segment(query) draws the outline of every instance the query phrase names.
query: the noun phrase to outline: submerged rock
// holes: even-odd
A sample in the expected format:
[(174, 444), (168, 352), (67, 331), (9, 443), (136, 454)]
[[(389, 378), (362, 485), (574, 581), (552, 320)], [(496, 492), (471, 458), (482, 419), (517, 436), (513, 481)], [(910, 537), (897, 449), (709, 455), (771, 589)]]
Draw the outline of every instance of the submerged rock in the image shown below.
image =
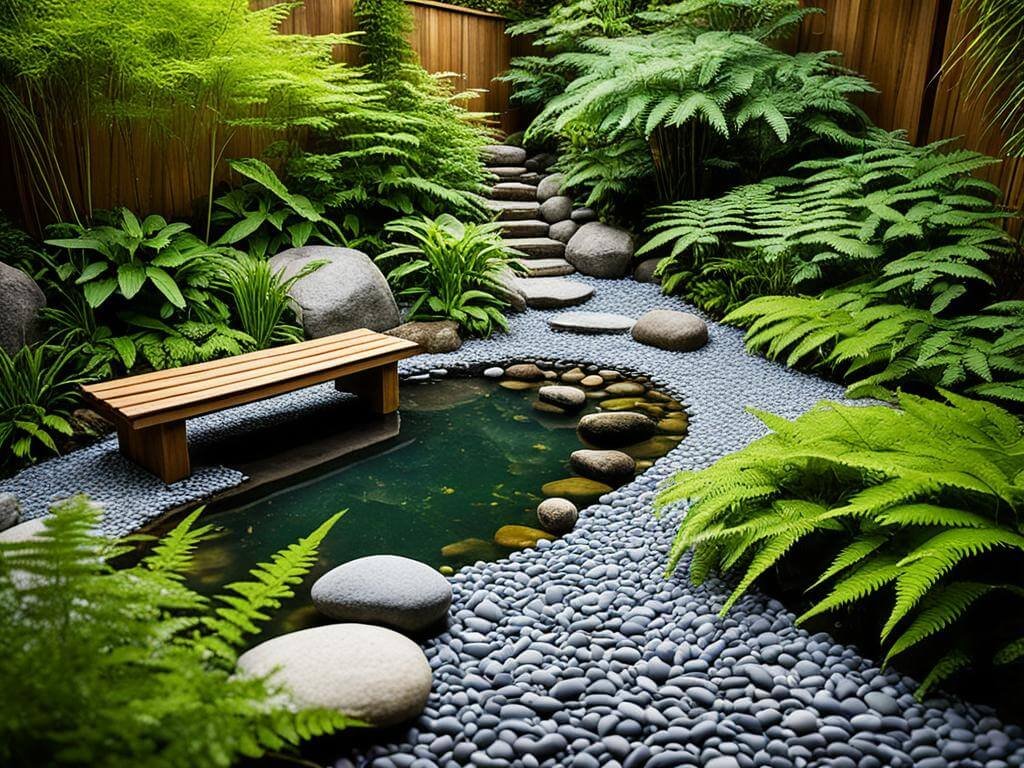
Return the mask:
[(643, 396), (646, 392), (646, 387), (640, 383), (629, 381), (623, 381), (610, 384), (605, 390), (610, 394), (618, 397), (637, 396)]
[(614, 486), (618, 486), (632, 478), (635, 471), (635, 460), (629, 455), (617, 450), (604, 450), (582, 449), (572, 453), (570, 457), (570, 465), (574, 471), (585, 477)]
[(292, 632), (261, 643), (245, 653), (238, 659), (238, 669), (245, 674), (260, 677), (269, 675), (271, 684), (280, 685), (297, 707), (332, 709), (378, 726), (392, 725), (419, 715), (426, 705), (432, 682), (430, 666), (420, 647), (407, 638), (391, 630), (362, 624), (335, 624)]
[(391, 329), (386, 333), (411, 341), (420, 345), (426, 353), (434, 354), (454, 351), (460, 348), (462, 344), (458, 324), (450, 320), (442, 321), (421, 321), (409, 322)]
[(539, 540), (553, 540), (555, 537), (547, 532), (526, 526), (518, 525), (505, 525), (498, 529), (494, 538), (495, 543), (505, 547), (517, 549), (534, 547)]
[(387, 625), (408, 632), (417, 632), (437, 623), (446, 615), (451, 602), (452, 592), (450, 583), (432, 567), (412, 559), (393, 555), (375, 555), (356, 559), (336, 567), (318, 579), (312, 587), (311, 595), (314, 605), (326, 616), (341, 621), (363, 622)]
[(505, 371), (505, 375), (510, 378), (524, 381), (533, 382), (545, 379), (544, 371), (534, 364), (530, 363), (522, 363), (509, 366)]
[(493, 543), (484, 539), (476, 538), (468, 538), (443, 546), (440, 551), (443, 557), (457, 557), (478, 556), (482, 558), (485, 553), (489, 556), (493, 553)]
[(623, 447), (622, 451), (637, 459), (650, 459), (659, 458), (665, 455), (676, 446), (683, 436), (679, 435), (659, 435), (635, 444)]
[(538, 396), (542, 402), (554, 405), (568, 411), (580, 410), (586, 403), (586, 396), (584, 391), (575, 387), (559, 385), (542, 386), (538, 392)]
[(605, 483), (583, 477), (572, 477), (549, 482), (543, 485), (541, 491), (546, 497), (560, 497), (573, 499), (583, 502), (588, 502), (594, 500), (602, 494), (609, 492), (614, 489)]
[(676, 435), (685, 434), (688, 429), (688, 420), (685, 414), (673, 414), (657, 422), (658, 431), (663, 433)]
[(583, 440), (595, 446), (607, 448), (616, 448), (639, 442), (652, 436), (656, 430), (655, 422), (644, 414), (628, 411), (604, 412), (586, 415), (580, 420), (577, 430)]
[(672, 310), (651, 310), (639, 318), (632, 330), (632, 336), (637, 342), (669, 351), (692, 351), (702, 347), (708, 342), (708, 331), (706, 323), (700, 318), (690, 313)]
[(646, 401), (641, 397), (617, 397), (604, 400), (599, 404), (599, 408), (606, 411), (624, 411), (631, 410), (642, 404), (646, 404)]
[(539, 504), (536, 511), (539, 523), (543, 529), (555, 534), (563, 534), (572, 530), (578, 519), (578, 511), (576, 505), (566, 498), (554, 497), (546, 499)]

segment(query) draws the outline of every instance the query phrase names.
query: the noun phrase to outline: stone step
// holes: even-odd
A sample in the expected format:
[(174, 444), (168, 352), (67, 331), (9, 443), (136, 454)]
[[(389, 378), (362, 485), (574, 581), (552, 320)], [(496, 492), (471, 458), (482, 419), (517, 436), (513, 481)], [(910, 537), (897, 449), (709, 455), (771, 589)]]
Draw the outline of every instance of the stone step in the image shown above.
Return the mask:
[(524, 260), (520, 263), (526, 268), (526, 277), (554, 277), (568, 275), (575, 272), (575, 268), (565, 260), (560, 258), (542, 258), (538, 259)]
[(505, 166), (522, 166), (525, 162), (527, 158), (526, 150), (520, 147), (508, 145), (489, 145), (482, 148), (482, 158), (485, 165), (494, 167)]
[(527, 306), (539, 309), (547, 309), (573, 306), (583, 303), (590, 299), (594, 291), (592, 287), (581, 282), (561, 277), (537, 277), (535, 278), (516, 278), (514, 282), (515, 287), (525, 299)]
[(536, 202), (489, 200), (487, 204), (488, 209), (497, 215), (498, 220), (502, 221), (525, 220), (538, 219), (540, 204)]
[(633, 318), (619, 314), (591, 312), (570, 312), (557, 313), (549, 318), (548, 323), (553, 330), (589, 334), (624, 334), (629, 332), (635, 323)]
[(544, 221), (533, 219), (516, 221), (508, 221), (502, 222), (501, 232), (503, 236), (510, 238), (520, 238), (547, 237), (549, 233), (549, 225)]
[(562, 258), (565, 251), (565, 243), (546, 237), (531, 237), (529, 238), (505, 238), (504, 240), (507, 245), (523, 254), (523, 258)]
[(490, 196), (492, 200), (521, 201), (537, 201), (537, 187), (534, 185), (525, 184), (518, 182), (504, 182), (493, 185)]
[(487, 169), (490, 174), (501, 179), (508, 180), (521, 180), (520, 177), (528, 172), (526, 168), (522, 166), (494, 166)]

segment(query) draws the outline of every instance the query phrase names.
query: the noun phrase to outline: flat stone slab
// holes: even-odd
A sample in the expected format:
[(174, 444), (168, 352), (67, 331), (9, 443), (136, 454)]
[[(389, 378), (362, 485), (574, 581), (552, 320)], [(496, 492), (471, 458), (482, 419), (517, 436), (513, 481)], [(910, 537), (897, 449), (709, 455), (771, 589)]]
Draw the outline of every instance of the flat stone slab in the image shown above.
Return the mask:
[(497, 214), (499, 219), (503, 221), (538, 219), (540, 204), (536, 202), (497, 200), (488, 200), (486, 206), (491, 212)]
[(495, 184), (492, 188), (490, 197), (494, 200), (527, 201), (536, 201), (537, 197), (537, 186), (530, 184), (526, 184), (516, 181), (508, 181)]
[(627, 334), (636, 322), (633, 318), (618, 314), (580, 311), (560, 313), (549, 318), (548, 323), (552, 330), (588, 334)]
[(542, 277), (563, 276), (572, 274), (576, 271), (574, 267), (565, 260), (561, 258), (543, 258), (526, 260), (522, 262), (527, 271), (528, 277)]
[(523, 174), (527, 173), (527, 169), (523, 166), (493, 166), (488, 168), (488, 172), (501, 179), (509, 179), (518, 180)]
[(527, 238), (505, 238), (506, 245), (520, 252), (524, 258), (561, 258), (565, 251), (565, 245), (559, 241), (545, 237), (531, 237)]
[(525, 164), (527, 157), (527, 151), (521, 147), (509, 145), (488, 145), (481, 148), (481, 152), (484, 163), (489, 166), (521, 166)]
[(568, 307), (578, 305), (590, 299), (595, 290), (590, 286), (579, 282), (557, 277), (541, 277), (539, 278), (516, 278), (515, 284), (525, 298), (528, 306), (539, 309)]
[(502, 235), (508, 238), (530, 238), (537, 237), (546, 238), (549, 233), (550, 225), (543, 221), (535, 219), (525, 219), (527, 220), (509, 221), (502, 222), (501, 231)]

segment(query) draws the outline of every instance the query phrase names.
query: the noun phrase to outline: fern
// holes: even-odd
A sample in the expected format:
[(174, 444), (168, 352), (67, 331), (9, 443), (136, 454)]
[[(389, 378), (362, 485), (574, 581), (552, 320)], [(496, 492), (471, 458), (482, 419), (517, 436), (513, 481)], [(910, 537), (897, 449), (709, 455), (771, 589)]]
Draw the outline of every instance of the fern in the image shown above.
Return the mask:
[(669, 551), (667, 573), (671, 573), (686, 552), (692, 550), (691, 577), (700, 582), (716, 569), (737, 572), (736, 584), (723, 609), (724, 614), (763, 573), (780, 563), (798, 542), (809, 540), (833, 553), (820, 577), (807, 579), (809, 592), (819, 594), (800, 622), (837, 609), (851, 608), (873, 596), (891, 602), (887, 615), (878, 616), (880, 640), (888, 662), (914, 648), (919, 656), (940, 660), (922, 684), (921, 693), (962, 667), (967, 651), (1007, 664), (1019, 657), (1024, 625), (1015, 621), (1005, 626), (1013, 635), (976, 629), (990, 610), (1018, 616), (1023, 592), (1017, 575), (1024, 560), (1024, 538), (1019, 531), (1024, 510), (1024, 422), (995, 405), (945, 392), (945, 403), (902, 393), (897, 408), (824, 403), (792, 421), (756, 412), (772, 432), (703, 471), (680, 473), (660, 490), (657, 509), (687, 501), (690, 505)]
[[(0, 604), (4, 613), (0, 636), (6, 650), (0, 664), (7, 692), (0, 704), (0, 762), (13, 766), (161, 765), (171, 768), (224, 768), (243, 758), (257, 758), (269, 751), (287, 750), (301, 741), (360, 723), (332, 710), (291, 711), (283, 692), (263, 679), (234, 675), (234, 657), (241, 635), (219, 635), (221, 655), (210, 654), (208, 623), (227, 620), (212, 610), (210, 600), (190, 590), (181, 579), (196, 544), (208, 534), (209, 526), (195, 526), (199, 512), (192, 513), (136, 566), (116, 571), (108, 562), (131, 547), (95, 534), (100, 512), (81, 496), (55, 507), (38, 539), (15, 543), (0, 543)], [(234, 590), (234, 610), (255, 621), (276, 601), (288, 595), (309, 566), (317, 545), (337, 516), (311, 536), (256, 572), (259, 585)]]

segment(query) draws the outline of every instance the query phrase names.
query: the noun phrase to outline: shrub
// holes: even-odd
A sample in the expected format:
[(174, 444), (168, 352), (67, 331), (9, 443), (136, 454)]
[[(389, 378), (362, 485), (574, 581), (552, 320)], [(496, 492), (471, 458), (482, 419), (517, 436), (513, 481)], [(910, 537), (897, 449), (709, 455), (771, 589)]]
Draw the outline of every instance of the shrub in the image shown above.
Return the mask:
[(35, 347), (23, 347), (12, 356), (0, 348), (0, 456), (4, 459), (0, 464), (6, 464), (10, 458), (26, 463), (36, 460), (40, 449), (55, 454), (59, 449), (58, 441), (71, 434), (70, 413), (80, 401), (79, 386), (93, 379), (90, 369), (79, 370), (77, 364), (78, 350), (71, 348), (64, 349), (44, 345)]
[(434, 220), (427, 218), (404, 218), (389, 224), (386, 231), (405, 238), (408, 242), (394, 247), (378, 257), (379, 261), (402, 260), (386, 277), (399, 288), (398, 297), (412, 302), (407, 315), (410, 320), (451, 319), (473, 334), (489, 335), (497, 328), (507, 331), (507, 322), (502, 310), (507, 304), (502, 278), (503, 272), (519, 267), (501, 238), (499, 224), (464, 224), (446, 213)]
[(806, 576), (808, 591), (819, 595), (798, 622), (831, 611), (855, 611), (858, 623), (870, 620), (872, 600), (887, 604), (878, 626), (887, 662), (913, 649), (918, 657), (930, 659), (931, 670), (919, 688), (919, 695), (977, 658), (1005, 664), (1024, 656), (1024, 629), (1019, 620), (1024, 539), (1021, 535), (1024, 423), (996, 406), (943, 392), (948, 404), (901, 394), (898, 409), (883, 406), (857, 407), (827, 402), (791, 422), (765, 413), (756, 413), (772, 433), (700, 472), (685, 472), (673, 478), (657, 499), (659, 508), (684, 500), (691, 502), (670, 550), (667, 570), (670, 574), (690, 549), (689, 573), (698, 584), (713, 571), (735, 572), (739, 580), (721, 612), (725, 614), (751, 585), (802, 542), (830, 555), (831, 563), (819, 576)]
[(312, 262), (288, 279), (283, 276), (283, 268), (275, 272), (266, 260), (251, 256), (243, 256), (229, 267), (227, 280), (233, 297), (233, 308), (241, 328), (254, 342), (255, 349), (264, 349), (276, 343), (300, 342), (303, 338), (303, 328), (283, 320), (293, 310), (288, 293), (296, 282), (322, 266), (324, 262)]
[(137, 566), (116, 571), (108, 562), (131, 547), (94, 533), (100, 513), (81, 496), (58, 505), (37, 540), (0, 544), (0, 604), (4, 613), (0, 634), (6, 650), (0, 663), (7, 692), (0, 704), (0, 757), (5, 765), (221, 767), (357, 723), (331, 710), (294, 711), (268, 680), (234, 675), (236, 654), (267, 615), (288, 598), (315, 561), (317, 548), (342, 513), (333, 517), (308, 536), (252, 570), (252, 580), (230, 584), (223, 595), (210, 599), (193, 592), (182, 580), (196, 545), (210, 534), (212, 525), (194, 527), (199, 509), (163, 538)]

